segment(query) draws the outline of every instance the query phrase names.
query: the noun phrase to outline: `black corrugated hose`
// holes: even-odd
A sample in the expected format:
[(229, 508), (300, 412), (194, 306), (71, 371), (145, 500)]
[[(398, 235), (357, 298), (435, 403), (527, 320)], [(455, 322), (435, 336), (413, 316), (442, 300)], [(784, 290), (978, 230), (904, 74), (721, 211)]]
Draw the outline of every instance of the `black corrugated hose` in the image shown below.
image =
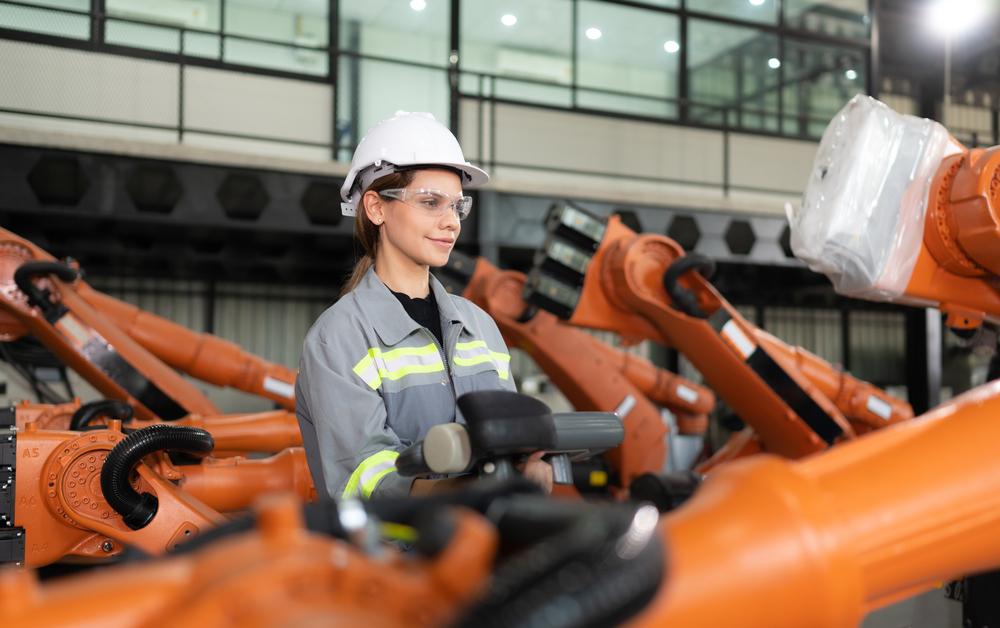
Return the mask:
[(68, 283), (75, 281), (79, 276), (79, 272), (66, 264), (52, 261), (28, 261), (18, 267), (14, 274), (14, 281), (20, 291), (27, 297), (29, 304), (42, 310), (47, 316), (54, 311), (56, 306), (48, 298), (48, 292), (40, 289), (34, 285), (32, 279), (37, 276), (53, 275), (62, 281)]
[[(458, 627), (520, 626), (534, 628), (570, 628), (618, 625), (645, 607), (659, 588), (665, 573), (665, 552), (657, 532), (653, 531), (637, 551), (627, 552), (622, 549), (623, 538), (628, 535), (637, 510), (635, 506), (618, 506), (612, 508), (576, 509), (576, 516), (564, 519), (559, 532), (548, 530), (544, 539), (524, 549), (497, 568), (487, 593), (456, 622)], [(514, 512), (507, 523), (502, 520), (507, 516), (502, 514), (498, 524), (503, 538), (506, 527), (544, 529), (538, 511), (526, 517)], [(523, 508), (528, 500), (509, 501), (511, 512)], [(496, 518), (496, 504), (490, 518)]]
[(136, 431), (129, 435), (111, 450), (101, 470), (101, 486), (102, 492), (109, 505), (122, 516), (125, 524), (135, 531), (148, 525), (158, 510), (158, 499), (150, 493), (138, 493), (132, 486), (129, 480), (132, 471), (144, 456), (160, 451), (176, 451), (191, 454), (206, 454), (214, 450), (214, 441), (211, 435), (204, 430), (192, 427), (157, 424)]
[(72, 416), (70, 421), (69, 430), (78, 431), (89, 425), (93, 419), (103, 416), (110, 419), (117, 419), (124, 423), (129, 421), (135, 416), (132, 406), (122, 401), (110, 399), (103, 399), (86, 403), (80, 406)]

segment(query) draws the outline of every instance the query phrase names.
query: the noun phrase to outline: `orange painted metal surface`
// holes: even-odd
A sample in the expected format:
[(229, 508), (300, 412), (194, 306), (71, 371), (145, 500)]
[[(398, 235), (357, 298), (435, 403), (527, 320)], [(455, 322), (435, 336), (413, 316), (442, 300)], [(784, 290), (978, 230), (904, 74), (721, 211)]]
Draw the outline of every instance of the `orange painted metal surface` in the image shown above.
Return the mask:
[(309, 502), (316, 496), (303, 449), (296, 447), (267, 458), (249, 459), (238, 457), (204, 460), (199, 464), (173, 465), (164, 454), (153, 454), (137, 467), (136, 489), (155, 494), (160, 504), (150, 526), (132, 531), (106, 502), (99, 482), (102, 466), (112, 448), (124, 438), (119, 421), (111, 421), (108, 429), (72, 432), (39, 429), (30, 421), (17, 433), (16, 503), (14, 525), (25, 528), (27, 566), (45, 565), (66, 558), (102, 560), (119, 554), (125, 545), (134, 545), (151, 554), (162, 554), (173, 546), (225, 521), (220, 513), (247, 508), (254, 499), (265, 493), (290, 492)]
[(0, 569), (0, 619), (5, 626), (113, 626), (117, 627), (206, 626), (276, 627), (281, 626), (437, 626), (449, 624), (460, 610), (480, 592), (488, 580), (497, 545), (496, 533), (484, 518), (456, 509), (455, 532), (449, 545), (433, 559), (417, 558), (388, 550), (376, 560), (345, 542), (305, 531), (298, 502), (286, 496), (263, 500), (259, 509), (257, 529), (237, 536), (228, 537), (196, 553), (101, 571), (52, 583), (40, 584), (32, 570)]
[(671, 572), (656, 599), (632, 625), (739, 626), (745, 628), (840, 627), (857, 625), (866, 613), (949, 580), (1000, 565), (1000, 541), (995, 532), (1000, 523), (1000, 422), (1000, 381), (979, 388), (930, 413), (802, 461), (792, 462), (769, 456), (757, 456), (725, 465), (713, 472), (688, 504), (661, 519), (662, 534), (667, 541)]
[(133, 406), (138, 417), (146, 419), (162, 418), (140, 400), (132, 395), (88, 356), (94, 346), (113, 352), (143, 377), (152, 382), (171, 400), (188, 413), (218, 414), (217, 408), (193, 385), (167, 366), (106, 318), (77, 294), (77, 288), (85, 283), (78, 279), (72, 286), (52, 277), (35, 281), (37, 285), (50, 290), (52, 301), (69, 310), (54, 324), (45, 319), (37, 308), (30, 306), (13, 279), (14, 271), (23, 263), (29, 261), (56, 261), (52, 256), (26, 240), (0, 227), (0, 272), (0, 312), (4, 312), (0, 325), (4, 340), (11, 340), (29, 332), (65, 364), (86, 380), (106, 397), (124, 401)]
[[(838, 427), (842, 440), (856, 437), (855, 423), (864, 431), (912, 417), (910, 406), (867, 384), (845, 374), (811, 353), (789, 346), (746, 321), (702, 276), (692, 272), (680, 276), (678, 284), (693, 293), (700, 308), (710, 316), (722, 312), (728, 322), (717, 332), (707, 319), (691, 316), (675, 308), (661, 282), (668, 267), (685, 253), (675, 241), (660, 235), (638, 235), (623, 225), (617, 216), (610, 217), (602, 242), (589, 265), (579, 302), (569, 322), (576, 325), (615, 331), (625, 336), (647, 338), (678, 349), (700, 371), (709, 385), (757, 432), (765, 450), (795, 459), (825, 449), (828, 445), (746, 362), (752, 352), (763, 351), (785, 374)], [(877, 399), (879, 409), (889, 411), (879, 424), (869, 406), (869, 397)]]
[(136, 546), (151, 554), (161, 554), (174, 545), (222, 522), (222, 516), (204, 504), (191, 498), (144, 465), (137, 467), (137, 488), (156, 495), (161, 504), (149, 527), (131, 531), (105, 500), (100, 485), (101, 468), (111, 449), (124, 438), (117, 421), (109, 429), (84, 432), (64, 432), (36, 429), (30, 423), (17, 434), (17, 459), (15, 525), (25, 528), (25, 561), (28, 566), (45, 565), (68, 556), (83, 559), (102, 559), (119, 554), (125, 544)]
[(81, 297), (151, 353), (170, 366), (195, 378), (219, 386), (226, 386), (269, 399), (292, 411), (295, 405), (294, 393), (295, 371), (248, 353), (235, 344), (211, 334), (199, 333), (97, 291), (83, 283), (76, 291)]
[(185, 493), (219, 511), (230, 512), (248, 508), (260, 495), (270, 493), (292, 493), (305, 502), (315, 501), (316, 493), (307, 463), (304, 448), (294, 446), (270, 457), (250, 459), (243, 457), (209, 458), (197, 465), (185, 465), (177, 467), (181, 474), (178, 485)]
[(570, 326), (548, 312), (538, 311), (528, 320), (521, 319), (528, 306), (522, 296), (526, 276), (516, 271), (501, 271), (480, 257), (473, 276), (463, 294), (482, 308), (494, 318), (509, 347), (525, 350), (551, 379), (577, 410), (611, 412), (624, 408), (625, 439), (621, 446), (606, 454), (606, 458), (617, 472), (624, 487), (642, 473), (659, 473), (664, 467), (667, 455), (666, 440), (667, 428), (655, 403), (663, 405), (676, 414), (683, 433), (703, 433), (707, 427), (707, 414), (714, 406), (714, 394), (706, 388), (655, 366), (647, 360), (612, 348), (591, 335)]
[[(278, 452), (290, 447), (296, 447), (302, 444), (300, 431), (294, 414), (283, 409), (258, 413), (209, 416), (190, 415), (169, 424), (174, 425), (202, 428), (213, 436), (216, 447), (213, 453), (217, 458), (222, 453), (255, 452)], [(81, 406), (79, 400), (59, 405), (38, 404), (22, 401), (15, 405), (16, 424), (20, 429), (29, 423), (34, 423), (36, 429), (69, 430), (71, 417)], [(128, 423), (126, 427), (139, 429), (162, 422), (135, 420)], [(107, 422), (99, 418), (95, 424), (99, 425)]]
[(164, 417), (131, 396), (90, 358), (88, 342), (108, 346), (188, 413), (213, 415), (219, 412), (197, 388), (177, 374), (173, 368), (211, 384), (230, 387), (272, 400), (288, 410), (294, 410), (295, 371), (249, 353), (232, 343), (210, 334), (198, 333), (99, 292), (80, 279), (68, 284), (50, 276), (36, 279), (35, 285), (51, 292), (52, 301), (70, 310), (54, 323), (49, 323), (27, 300), (13, 281), (15, 271), (27, 261), (57, 261), (42, 249), (0, 227), (0, 341), (11, 341), (27, 334), (35, 336), (53, 353), (107, 397), (126, 401), (135, 407), (137, 417), (148, 419), (173, 419), (177, 416)]
[(948, 325), (958, 328), (971, 328), (980, 325), (984, 319), (1000, 323), (1000, 288), (997, 278), (1000, 273), (1000, 146), (987, 149), (966, 150), (945, 159), (932, 180), (922, 245), (916, 266), (905, 291), (906, 300), (919, 302), (938, 307), (949, 315)]

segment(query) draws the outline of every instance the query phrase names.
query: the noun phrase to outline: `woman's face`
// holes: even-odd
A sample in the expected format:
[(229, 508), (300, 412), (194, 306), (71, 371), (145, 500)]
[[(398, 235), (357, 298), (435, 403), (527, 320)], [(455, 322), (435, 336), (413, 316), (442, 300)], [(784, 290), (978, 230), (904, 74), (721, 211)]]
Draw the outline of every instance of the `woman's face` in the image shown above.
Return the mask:
[[(461, 229), (461, 223), (456, 213), (449, 208), (439, 216), (421, 206), (419, 199), (408, 198), (406, 202), (384, 198), (369, 210), (369, 218), (378, 224), (381, 219), (380, 254), (390, 248), (419, 265), (437, 267), (445, 265)], [(427, 189), (440, 191), (454, 199), (462, 196), (461, 178), (454, 172), (438, 169), (417, 170), (411, 183), (405, 187), (409, 190)]]

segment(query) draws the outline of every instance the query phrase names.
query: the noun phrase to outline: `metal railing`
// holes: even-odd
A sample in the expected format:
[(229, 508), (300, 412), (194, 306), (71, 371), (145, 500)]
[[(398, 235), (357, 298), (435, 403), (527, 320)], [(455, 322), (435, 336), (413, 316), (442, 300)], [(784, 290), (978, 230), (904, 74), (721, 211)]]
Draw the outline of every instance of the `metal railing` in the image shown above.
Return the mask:
[[(487, 125), (483, 111), (495, 112), (498, 105), (514, 105), (585, 114), (591, 116), (721, 131), (723, 162), (720, 183), (635, 175), (626, 175), (636, 180), (719, 188), (727, 195), (733, 190), (785, 194), (800, 191), (764, 188), (733, 184), (730, 171), (731, 135), (736, 133), (809, 140), (819, 139), (811, 130), (824, 127), (829, 117), (744, 106), (741, 102), (716, 103), (497, 74), (381, 56), (362, 54), (329, 46), (309, 45), (208, 29), (186, 27), (104, 13), (102, 2), (93, 2), (91, 10), (68, 9), (19, 0), (0, 0), (0, 5), (85, 17), (91, 21), (90, 39), (83, 41), (59, 36), (0, 29), (0, 37), (177, 63), (177, 119), (173, 125), (61, 113), (53, 111), (0, 108), (2, 113), (166, 131), (174, 134), (179, 144), (187, 133), (323, 149), (335, 160), (352, 149), (359, 136), (357, 115), (345, 119), (335, 100), (329, 141), (314, 141), (193, 127), (185, 121), (185, 71), (189, 66), (210, 67), (240, 72), (266, 75), (331, 85), (338, 95), (346, 89), (352, 112), (357, 112), (363, 76), (359, 72), (356, 86), (338, 75), (339, 62), (345, 59), (359, 67), (362, 61), (374, 61), (440, 72), (453, 102), (466, 98), (478, 101), (479, 160), (489, 166), (509, 166), (596, 176), (623, 176), (616, 172), (565, 169), (554, 166), (502, 163), (496, 153), (496, 115), (491, 115)], [(326, 73), (322, 75), (255, 67), (226, 61), (226, 40), (255, 43), (323, 54), (327, 57)], [(108, 22), (120, 22), (134, 25), (176, 30), (177, 42), (175, 53), (107, 42), (105, 35)], [(215, 58), (190, 54), (185, 45), (189, 34), (214, 36), (220, 40)], [(517, 95), (511, 86), (546, 88), (559, 92), (565, 97), (559, 105)], [(630, 106), (602, 106), (593, 102), (592, 96), (611, 97)], [(452, 120), (452, 128), (457, 130), (457, 120)], [(462, 86), (474, 84), (473, 91)], [(490, 152), (482, 153), (487, 144)]]

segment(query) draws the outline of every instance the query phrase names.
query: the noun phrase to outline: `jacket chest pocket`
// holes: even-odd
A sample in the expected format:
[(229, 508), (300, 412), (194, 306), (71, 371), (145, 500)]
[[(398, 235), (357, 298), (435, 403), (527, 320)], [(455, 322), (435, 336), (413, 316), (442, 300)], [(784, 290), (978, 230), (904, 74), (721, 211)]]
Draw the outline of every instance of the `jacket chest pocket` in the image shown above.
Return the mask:
[(463, 380), (463, 390), (480, 390), (490, 388), (497, 388), (500, 380), (508, 380), (510, 376), (510, 355), (505, 351), (494, 350), (483, 340), (472, 340), (465, 342), (458, 342), (451, 360), (453, 371), (456, 381)]

